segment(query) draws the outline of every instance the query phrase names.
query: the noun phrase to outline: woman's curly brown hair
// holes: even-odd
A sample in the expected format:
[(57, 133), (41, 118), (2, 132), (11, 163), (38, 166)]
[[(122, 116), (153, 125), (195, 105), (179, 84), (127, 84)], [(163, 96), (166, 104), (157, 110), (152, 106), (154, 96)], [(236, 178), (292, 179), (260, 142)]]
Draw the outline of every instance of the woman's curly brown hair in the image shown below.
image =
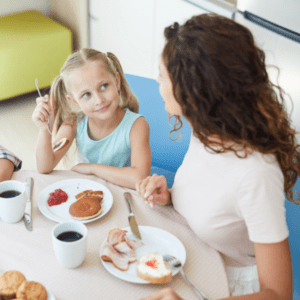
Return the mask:
[[(281, 88), (270, 81), (266, 69), (264, 52), (256, 46), (251, 32), (243, 26), (230, 19), (213, 14), (203, 14), (192, 18), (180, 27), (177, 22), (165, 29), (166, 44), (163, 50), (162, 57), (173, 85), (173, 91), (176, 101), (180, 104), (183, 114), (191, 124), (194, 134), (207, 147), (217, 153), (222, 153), (226, 151), (233, 151), (238, 157), (242, 158), (231, 142), (242, 146), (242, 149), (251, 149), (264, 154), (272, 154), (276, 157), (284, 176), (284, 189), (288, 199), (292, 202), (299, 203), (294, 198), (293, 187), (300, 172), (300, 157), (299, 146), (296, 140), (296, 132), (292, 127), (284, 106), (284, 92)], [(220, 142), (213, 143), (220, 148), (211, 147), (209, 139), (212, 135), (218, 137)]]

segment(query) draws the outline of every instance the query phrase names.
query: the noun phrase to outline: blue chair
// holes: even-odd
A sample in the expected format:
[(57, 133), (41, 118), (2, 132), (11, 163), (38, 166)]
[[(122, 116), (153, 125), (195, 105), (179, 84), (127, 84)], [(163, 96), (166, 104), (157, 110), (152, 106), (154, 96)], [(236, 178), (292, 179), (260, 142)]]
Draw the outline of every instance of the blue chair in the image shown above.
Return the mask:
[[(293, 281), (294, 289), (293, 300), (300, 300), (300, 205), (294, 204), (287, 200), (285, 204), (287, 223), (289, 231), (289, 240), (292, 258), (293, 274)], [(300, 190), (300, 179), (299, 177), (295, 185), (299, 192)]]
[[(180, 130), (181, 137), (176, 141), (172, 141), (169, 137), (169, 133), (172, 129), (168, 122), (168, 115), (165, 109), (163, 100), (159, 92), (159, 85), (155, 80), (131, 75), (126, 74), (125, 76), (132, 90), (139, 100), (140, 106), (140, 112), (147, 120), (150, 126), (150, 142), (152, 154), (152, 166), (151, 175), (155, 173), (159, 175), (164, 175), (167, 180), (168, 188), (171, 188), (173, 184), (175, 174), (182, 162), (188, 148), (191, 132), (191, 128), (187, 120), (183, 119), (183, 126)], [(177, 134), (170, 136), (174, 139)]]

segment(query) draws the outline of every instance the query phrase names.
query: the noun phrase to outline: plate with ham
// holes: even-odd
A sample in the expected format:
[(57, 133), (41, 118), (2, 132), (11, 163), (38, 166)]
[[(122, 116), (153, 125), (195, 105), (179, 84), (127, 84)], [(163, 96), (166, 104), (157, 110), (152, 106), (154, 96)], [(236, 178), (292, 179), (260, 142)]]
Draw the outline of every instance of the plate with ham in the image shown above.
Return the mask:
[[(104, 216), (111, 209), (113, 202), (113, 197), (109, 189), (103, 185), (95, 181), (84, 179), (68, 179), (66, 180), (58, 181), (44, 188), (38, 197), (38, 207), (42, 214), (51, 220), (58, 222), (63, 222), (71, 220), (76, 220), (83, 223), (92, 222)], [(90, 218), (85, 215), (81, 218), (75, 217), (70, 214), (70, 206), (77, 201), (84, 201), (83, 195), (87, 198), (98, 197), (101, 205), (101, 213), (99, 214), (91, 215)], [(84, 207), (92, 209), (91, 201), (87, 201), (84, 204), (79, 206), (80, 208)]]
[[(135, 238), (129, 226), (121, 229), (117, 228), (113, 229), (108, 233), (108, 237), (103, 242), (100, 249), (100, 254), (101, 262), (108, 272), (120, 279), (133, 283), (146, 284), (150, 284), (150, 282), (143, 279), (138, 276), (136, 268), (136, 261), (143, 255), (153, 252), (159, 252), (161, 255), (168, 254), (175, 256), (181, 261), (182, 265), (184, 265), (186, 260), (186, 251), (184, 246), (178, 238), (172, 234), (159, 228), (147, 226), (138, 226), (142, 237), (141, 241)], [(172, 271), (172, 276), (176, 275), (178, 271)]]

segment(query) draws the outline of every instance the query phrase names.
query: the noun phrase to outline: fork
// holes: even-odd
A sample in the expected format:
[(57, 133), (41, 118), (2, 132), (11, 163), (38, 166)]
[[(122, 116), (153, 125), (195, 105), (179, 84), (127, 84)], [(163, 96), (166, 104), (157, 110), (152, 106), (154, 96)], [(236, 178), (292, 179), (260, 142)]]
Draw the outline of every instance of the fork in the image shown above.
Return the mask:
[(163, 257), (165, 262), (173, 269), (175, 270), (179, 269), (179, 271), (185, 280), (193, 290), (198, 297), (202, 300), (210, 300), (204, 293), (199, 291), (192, 282), (188, 279), (183, 270), (181, 262), (175, 257), (170, 255), (164, 255)]
[[(57, 143), (58, 141), (55, 136), (54, 136), (50, 130), (49, 124), (50, 120), (50, 116), (48, 112), (48, 114), (47, 127), (48, 131), (51, 135), (56, 141)], [(35, 81), (36, 87), (40, 98), (41, 97), (42, 97), (40, 90), (38, 86), (38, 82), (36, 78)]]

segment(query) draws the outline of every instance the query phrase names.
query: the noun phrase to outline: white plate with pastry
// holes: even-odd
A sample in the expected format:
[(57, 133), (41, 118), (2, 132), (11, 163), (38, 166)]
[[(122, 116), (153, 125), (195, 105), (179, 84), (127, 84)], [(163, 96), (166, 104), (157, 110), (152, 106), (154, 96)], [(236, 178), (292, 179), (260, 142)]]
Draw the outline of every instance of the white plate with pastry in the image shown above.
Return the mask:
[[(38, 198), (37, 204), (39, 209), (43, 215), (51, 220), (58, 222), (63, 222), (72, 220), (76, 220), (85, 223), (92, 222), (102, 217), (109, 212), (112, 206), (113, 202), (113, 197), (109, 189), (103, 185), (95, 181), (84, 179), (69, 179), (65, 180), (59, 181), (50, 185), (43, 189)], [(101, 212), (99, 209), (99, 213), (96, 213), (94, 217), (85, 217), (80, 218), (80, 216), (72, 217), (69, 210), (71, 205), (79, 200), (75, 198), (84, 191), (102, 191), (102, 196), (103, 200), (100, 202), (101, 206)], [(59, 193), (60, 189), (63, 197), (67, 193), (67, 200), (57, 205), (53, 205), (49, 206), (48, 202), (51, 193)]]
[[(152, 252), (157, 252), (161, 255), (169, 254), (178, 258), (184, 266), (186, 259), (186, 251), (184, 246), (178, 238), (172, 234), (166, 231), (159, 228), (147, 226), (139, 226), (139, 230), (141, 234), (142, 238), (141, 243), (142, 241), (143, 245), (135, 249), (135, 256), (137, 260), (141, 257)], [(104, 261), (101, 259), (103, 265), (109, 273), (118, 278), (129, 282), (143, 284), (150, 284), (150, 282), (145, 280), (138, 276), (137, 269), (137, 262), (129, 263), (128, 271), (122, 271), (115, 267), (113, 263)], [(121, 229), (127, 231), (127, 236), (128, 238), (137, 242), (141, 242), (132, 234), (130, 227), (126, 227)], [(102, 244), (100, 250), (100, 257), (102, 257), (104, 248), (107, 243), (107, 239), (105, 239)], [(179, 270), (172, 270), (172, 276), (176, 275)]]

